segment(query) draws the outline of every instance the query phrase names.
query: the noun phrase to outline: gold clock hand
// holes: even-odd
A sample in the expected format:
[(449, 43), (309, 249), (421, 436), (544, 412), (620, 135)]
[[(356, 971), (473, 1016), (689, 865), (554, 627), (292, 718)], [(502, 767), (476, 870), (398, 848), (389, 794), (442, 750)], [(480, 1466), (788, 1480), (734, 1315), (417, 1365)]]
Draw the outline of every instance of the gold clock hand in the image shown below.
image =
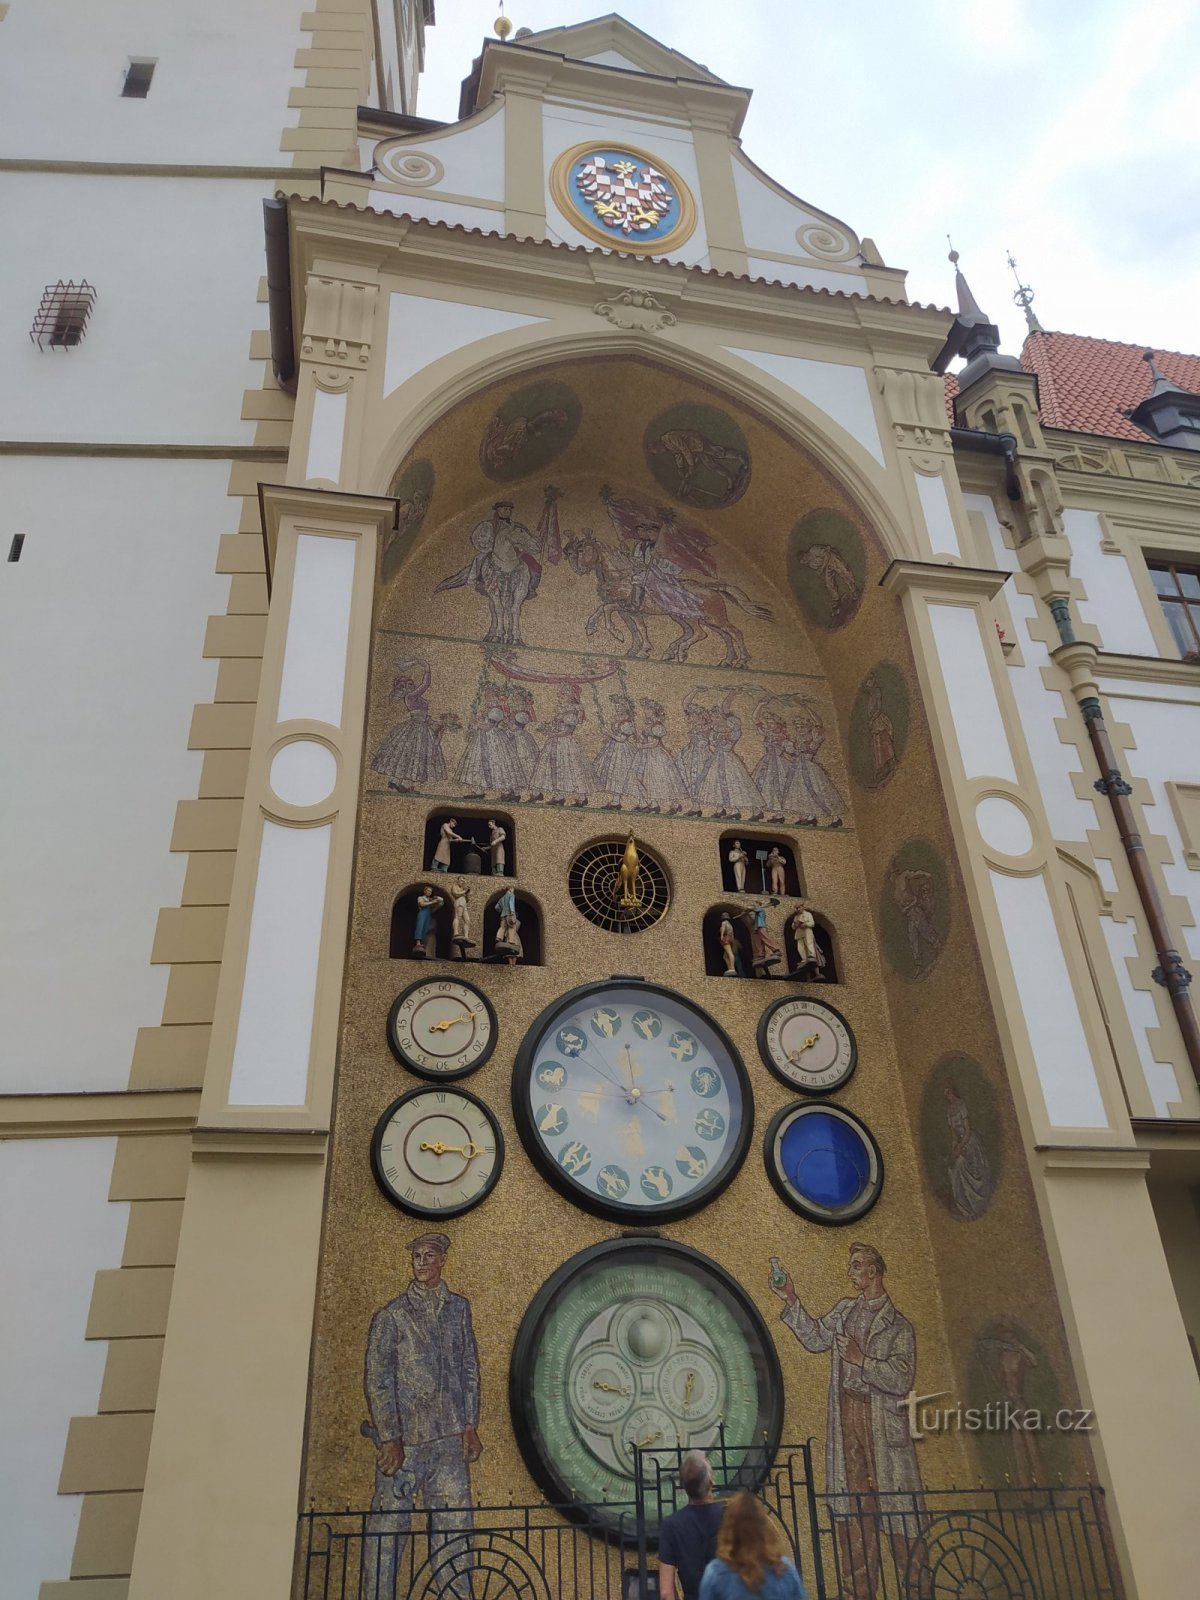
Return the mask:
[(661, 1430), (654, 1430), (636, 1441), (638, 1447), (643, 1449), (648, 1447), (661, 1438)]
[(819, 1041), (820, 1035), (815, 1033), (806, 1037), (799, 1046), (797, 1053), (802, 1053), (814, 1047)]
[(484, 1009), (481, 1005), (472, 1009), (464, 1011), (462, 1015), (430, 1024), (429, 1032), (445, 1032), (450, 1028), (463, 1022), (478, 1014)]
[(431, 1152), (439, 1156), (445, 1153), (457, 1153), (462, 1155), (469, 1161), (482, 1152), (480, 1148), (470, 1141), (465, 1146), (453, 1146), (440, 1141), (433, 1142), (422, 1142), (419, 1147), (422, 1152)]
[(695, 1371), (689, 1370), (685, 1382), (685, 1393), (684, 1398), (685, 1404), (689, 1403), (695, 1388), (696, 1376)]
[(618, 1395), (624, 1397), (628, 1396), (630, 1392), (629, 1390), (619, 1386), (612, 1385), (602, 1380), (595, 1379), (592, 1384), (595, 1388), (604, 1392)]

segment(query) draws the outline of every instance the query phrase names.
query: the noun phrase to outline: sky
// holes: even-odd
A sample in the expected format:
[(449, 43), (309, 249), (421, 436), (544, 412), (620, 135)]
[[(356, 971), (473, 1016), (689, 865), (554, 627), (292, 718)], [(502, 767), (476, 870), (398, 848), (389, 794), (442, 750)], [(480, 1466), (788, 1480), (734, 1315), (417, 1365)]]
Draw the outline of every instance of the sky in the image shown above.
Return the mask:
[[(754, 94), (741, 137), (746, 153), (792, 193), (874, 239), (887, 265), (907, 268), (910, 299), (942, 306), (953, 304), (953, 270), (946, 259), (950, 234), (976, 298), (1001, 329), (1005, 348), (1018, 352), (1026, 330), (1006, 256), (1014, 254), (1043, 327), (1200, 354), (1200, 0), (908, 0), (908, 4), (804, 0), (622, 0), (617, 9), (629, 22)], [(497, 0), (437, 0), (437, 24), (427, 32), (427, 63), (417, 109), (427, 118), (456, 119), (460, 85), (499, 11)], [(605, 0), (505, 0), (510, 20), (535, 31), (606, 14)]]

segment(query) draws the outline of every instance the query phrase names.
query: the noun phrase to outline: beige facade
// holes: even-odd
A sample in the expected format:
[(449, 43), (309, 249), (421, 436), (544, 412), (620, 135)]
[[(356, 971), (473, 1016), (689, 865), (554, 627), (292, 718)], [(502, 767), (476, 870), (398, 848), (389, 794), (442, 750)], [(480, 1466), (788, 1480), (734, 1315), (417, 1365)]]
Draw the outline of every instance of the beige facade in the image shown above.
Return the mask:
[[(868, 240), (788, 194), (745, 158), (737, 138), (747, 96), (614, 18), (487, 47), (468, 81), (466, 117), (441, 129), (408, 128), (421, 30), (386, 45), (392, 10), (343, 1), (297, 17), (298, 124), (282, 136), (295, 371), (245, 391), (254, 449), (230, 467), (235, 526), (211, 529), (215, 570), (230, 579), (228, 609), (206, 624), (216, 692), (194, 710), (187, 747), (203, 755), (196, 795), (180, 796), (170, 848), (188, 860), (179, 904), (160, 911), (151, 960), (169, 969), (160, 1025), (139, 1030), (124, 1092), (5, 1095), (0, 1110), (9, 1140), (112, 1140), (108, 1204), (128, 1206), (123, 1255), (96, 1275), (85, 1339), (108, 1344), (98, 1407), (70, 1423), (57, 1491), (83, 1500), (71, 1569), (42, 1572), (41, 1600), (226, 1600), (292, 1593), (298, 1509), (370, 1505), (373, 1453), (357, 1433), (369, 1315), (404, 1286), (410, 1222), (380, 1196), (367, 1160), (372, 1126), (390, 1099), (415, 1085), (384, 1045), (386, 1008), (424, 970), (390, 946), (392, 906), (424, 881), (426, 822), (436, 813), (512, 819), (519, 889), (540, 918), (541, 963), (466, 968), (496, 1007), (502, 1045), (467, 1086), (489, 1105), (507, 1135), (506, 1172), (485, 1204), (451, 1222), (450, 1282), (473, 1304), (485, 1395), (477, 1494), (534, 1499), (505, 1396), (513, 1335), (536, 1289), (572, 1252), (616, 1235), (539, 1179), (513, 1127), (508, 1088), (515, 1048), (541, 1007), (590, 977), (627, 968), (675, 988), (719, 1018), (750, 1067), (761, 1127), (790, 1097), (757, 1063), (755, 1023), (788, 984), (723, 983), (706, 970), (704, 918), (726, 901), (719, 854), (733, 828), (786, 839), (833, 938), (841, 982), (823, 992), (853, 1023), (863, 1062), (839, 1101), (868, 1121), (885, 1152), (884, 1197), (853, 1230), (821, 1229), (787, 1211), (768, 1185), (758, 1144), (721, 1198), (663, 1232), (702, 1251), (743, 1283), (778, 1336), (789, 1440), (822, 1431), (827, 1368), (779, 1329), (765, 1263), (779, 1255), (814, 1302), (833, 1303), (852, 1236), (884, 1252), (893, 1299), (917, 1330), (917, 1390), (969, 1397), (997, 1322), (1025, 1329), (1041, 1357), (1037, 1393), (1094, 1412), (1095, 1430), (1042, 1455), (1049, 1474), (1103, 1483), (1126, 1594), (1172, 1600), (1195, 1587), (1200, 1098), (1179, 1009), (1155, 977), (1156, 937), (1097, 768), (1084, 712), (1101, 704), (1173, 949), (1200, 960), (1200, 678), (1172, 645), (1145, 556), (1197, 561), (1191, 455), (1042, 428), (1032, 377), (996, 367), (958, 395), (957, 423), (1017, 440), (1011, 499), (1003, 461), (953, 439), (935, 359), (953, 315), (912, 303)], [(661, 709), (668, 752), (683, 748), (688, 697), (738, 709), (744, 769), (767, 760), (770, 706), (821, 728), (820, 762), (844, 803), (839, 829), (729, 818), (700, 795), (693, 818), (573, 794), (563, 806), (471, 781), (467, 745), (498, 661), (524, 670), (542, 726), (560, 680), (590, 680), (597, 657), (621, 693)], [(584, 560), (584, 530), (611, 544), (611, 492), (645, 508), (670, 498), (723, 585), (724, 618), (673, 659), (669, 610), (645, 623), (645, 651)], [(631, 828), (668, 869), (672, 907), (630, 958), (578, 916), (565, 876), (578, 849)], [(500, 494), (530, 528), (552, 483), (564, 542), (509, 636), (492, 637), (481, 583), (445, 588)], [(656, 160), (688, 201), (664, 238), (607, 251), (597, 211), (572, 213), (577, 163), (604, 149)], [(444, 757), (390, 790), (374, 762), (401, 717), (393, 680), (414, 660), (427, 668), (431, 709), (451, 716)], [(991, 1175), (973, 1216), (955, 1209), (938, 1166), (946, 1084), (973, 1089)], [(920, 1449), (925, 1485), (1018, 1479), (1029, 1462), (948, 1434)], [(695, 499), (663, 435), (722, 427), (726, 478)], [(906, 709), (887, 772), (862, 720), (870, 672), (894, 672)], [(897, 886), (917, 862), (934, 896), (924, 948)], [(832, 539), (854, 581), (839, 597), (801, 558)], [(609, 711), (587, 688), (584, 752), (595, 769)], [(530, 388), (563, 410), (540, 457)], [(1068, 602), (1075, 641), (1065, 640), (1050, 602)], [(258, 330), (250, 354), (266, 363), (273, 335)]]

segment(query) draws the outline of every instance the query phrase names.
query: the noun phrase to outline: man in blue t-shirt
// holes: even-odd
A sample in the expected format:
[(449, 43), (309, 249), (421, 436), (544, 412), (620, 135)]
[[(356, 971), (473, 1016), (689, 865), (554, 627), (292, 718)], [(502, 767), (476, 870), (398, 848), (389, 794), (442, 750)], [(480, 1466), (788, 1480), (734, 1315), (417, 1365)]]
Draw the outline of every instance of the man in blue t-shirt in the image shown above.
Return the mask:
[(659, 1600), (677, 1600), (676, 1575), (684, 1600), (698, 1600), (701, 1579), (708, 1563), (716, 1554), (717, 1537), (725, 1507), (713, 1499), (713, 1473), (706, 1456), (700, 1450), (691, 1450), (684, 1455), (680, 1467), (680, 1480), (688, 1500), (687, 1505), (663, 1520), (659, 1534)]

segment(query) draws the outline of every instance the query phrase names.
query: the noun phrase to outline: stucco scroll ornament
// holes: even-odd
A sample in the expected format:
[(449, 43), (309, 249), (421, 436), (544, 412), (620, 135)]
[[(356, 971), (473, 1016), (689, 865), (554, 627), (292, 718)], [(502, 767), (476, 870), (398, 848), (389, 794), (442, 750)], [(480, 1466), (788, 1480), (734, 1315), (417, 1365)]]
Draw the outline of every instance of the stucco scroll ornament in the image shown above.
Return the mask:
[(658, 331), (676, 324), (678, 318), (663, 303), (646, 291), (633, 288), (627, 288), (604, 300), (598, 301), (593, 308), (596, 314), (611, 321), (615, 327), (625, 330)]
[(376, 170), (383, 176), (407, 187), (432, 187), (441, 182), (445, 175), (443, 164), (436, 158), (424, 152), (409, 150), (401, 142), (385, 142), (376, 146), (374, 157)]
[(874, 369), (877, 383), (893, 422), (926, 429), (944, 430), (948, 424), (943, 380), (934, 374), (879, 366)]
[(312, 275), (308, 280), (301, 352), (305, 358), (353, 367), (368, 365), (377, 292), (375, 284)]
[(800, 226), (796, 231), (797, 242), (807, 254), (829, 261), (845, 261), (857, 254), (857, 245), (854, 238), (828, 221), (815, 221)]

